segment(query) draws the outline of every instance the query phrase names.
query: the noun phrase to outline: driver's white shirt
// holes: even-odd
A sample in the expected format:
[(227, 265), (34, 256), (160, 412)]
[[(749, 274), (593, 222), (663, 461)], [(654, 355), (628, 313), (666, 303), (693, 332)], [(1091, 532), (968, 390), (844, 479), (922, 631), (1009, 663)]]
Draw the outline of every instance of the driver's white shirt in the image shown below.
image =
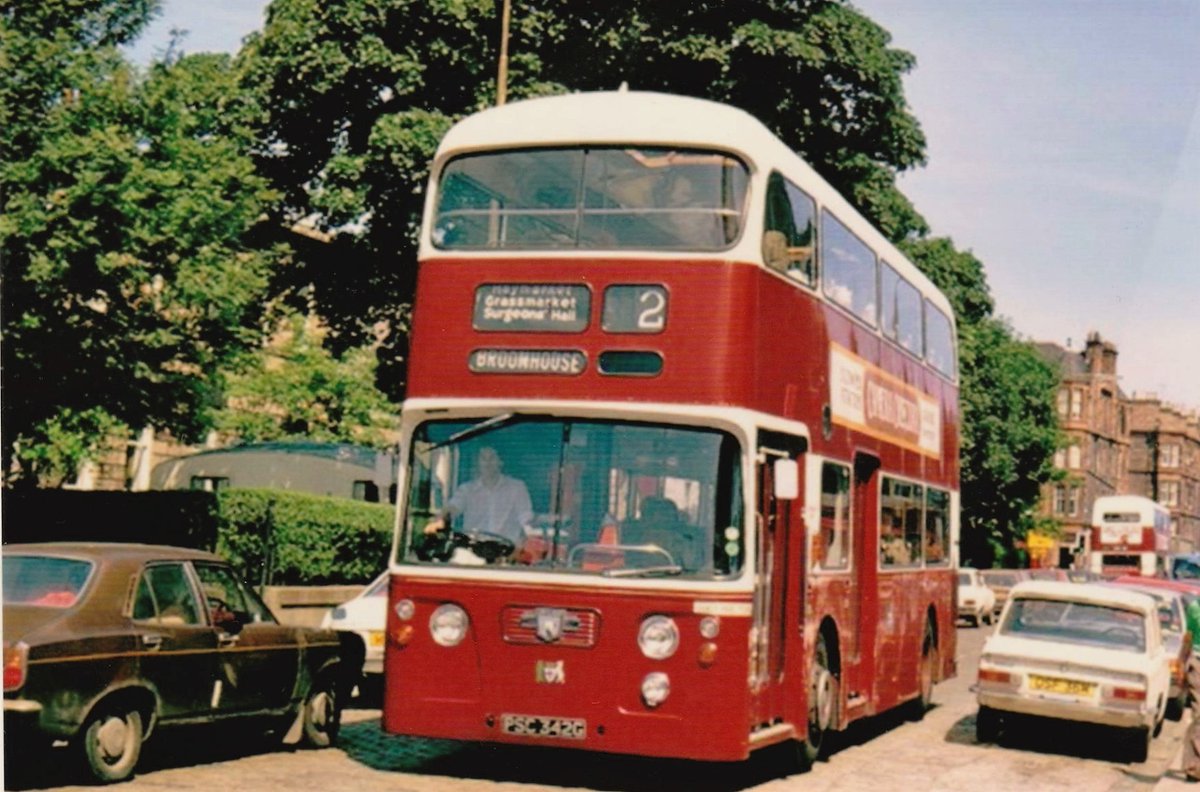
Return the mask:
[(501, 474), (496, 482), (490, 486), (479, 479), (474, 479), (460, 486), (449, 499), (449, 505), (462, 514), (464, 532), (471, 533), (482, 531), (502, 535), (520, 545), (524, 538), (523, 528), (533, 517), (531, 500), (525, 484), (520, 480)]

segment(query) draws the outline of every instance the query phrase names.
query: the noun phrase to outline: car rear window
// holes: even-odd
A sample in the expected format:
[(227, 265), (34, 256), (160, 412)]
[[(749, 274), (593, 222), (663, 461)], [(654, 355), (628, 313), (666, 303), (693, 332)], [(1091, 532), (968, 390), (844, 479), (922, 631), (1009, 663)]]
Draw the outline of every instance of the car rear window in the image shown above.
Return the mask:
[(87, 561), (47, 556), (4, 556), (3, 563), (3, 602), (62, 608), (70, 607), (74, 604), (90, 576), (93, 564)]
[(1145, 651), (1146, 643), (1145, 621), (1141, 613), (1116, 607), (1074, 601), (1023, 597), (1014, 602), (1000, 628), (1001, 634), (1141, 653)]

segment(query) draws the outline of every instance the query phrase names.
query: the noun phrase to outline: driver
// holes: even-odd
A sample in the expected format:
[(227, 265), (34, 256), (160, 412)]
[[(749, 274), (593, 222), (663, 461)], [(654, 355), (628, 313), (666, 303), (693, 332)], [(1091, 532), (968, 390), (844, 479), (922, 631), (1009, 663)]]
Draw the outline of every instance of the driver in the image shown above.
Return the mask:
[(502, 536), (520, 547), (524, 539), (524, 527), (530, 523), (533, 517), (531, 500), (526, 485), (518, 479), (503, 474), (503, 461), (498, 452), (490, 445), (479, 449), (476, 460), (477, 477), (460, 486), (448, 500), (445, 517), (447, 526), (454, 515), (462, 514), (462, 531), (468, 534), (489, 533)]

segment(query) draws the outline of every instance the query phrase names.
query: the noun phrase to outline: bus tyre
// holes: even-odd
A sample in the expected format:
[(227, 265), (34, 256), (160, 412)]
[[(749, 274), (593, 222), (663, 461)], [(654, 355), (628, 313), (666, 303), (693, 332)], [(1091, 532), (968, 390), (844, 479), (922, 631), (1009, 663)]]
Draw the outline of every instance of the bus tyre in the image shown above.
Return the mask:
[(810, 767), (821, 754), (827, 733), (833, 722), (833, 715), (837, 697), (837, 679), (831, 668), (829, 653), (824, 634), (820, 634), (815, 647), (809, 692), (807, 733), (800, 745), (800, 760), (803, 767)]
[(980, 705), (976, 717), (976, 740), (980, 743), (995, 743), (999, 736), (1001, 724), (999, 713), (994, 709)]
[(932, 624), (927, 622), (923, 639), (921, 655), (918, 662), (919, 684), (919, 692), (917, 697), (912, 703), (909, 711), (911, 720), (921, 720), (932, 706), (934, 679), (938, 656), (938, 649)]
[(132, 775), (139, 758), (143, 735), (141, 713), (127, 705), (103, 706), (87, 720), (80, 734), (80, 745), (82, 757), (93, 776), (103, 784), (125, 780)]
[(340, 727), (341, 711), (335, 679), (332, 674), (325, 674), (314, 682), (302, 706), (302, 722), (304, 742), (307, 746), (314, 748), (325, 748), (336, 744)]

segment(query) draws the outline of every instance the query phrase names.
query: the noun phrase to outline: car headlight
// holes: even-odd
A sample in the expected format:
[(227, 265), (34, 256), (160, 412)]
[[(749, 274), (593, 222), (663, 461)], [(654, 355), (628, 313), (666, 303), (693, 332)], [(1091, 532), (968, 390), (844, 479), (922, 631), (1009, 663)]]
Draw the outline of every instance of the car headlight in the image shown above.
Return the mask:
[(642, 622), (638, 636), (638, 644), (645, 657), (652, 659), (666, 659), (673, 655), (679, 645), (679, 631), (673, 619), (660, 615), (649, 617)]
[(452, 647), (458, 645), (466, 635), (469, 622), (466, 612), (457, 605), (448, 603), (440, 606), (434, 611), (430, 618), (429, 625), (432, 638), (438, 644), (445, 647)]
[(331, 615), (331, 621), (340, 621), (346, 618), (347, 613), (344, 607), (338, 606), (333, 609)]

